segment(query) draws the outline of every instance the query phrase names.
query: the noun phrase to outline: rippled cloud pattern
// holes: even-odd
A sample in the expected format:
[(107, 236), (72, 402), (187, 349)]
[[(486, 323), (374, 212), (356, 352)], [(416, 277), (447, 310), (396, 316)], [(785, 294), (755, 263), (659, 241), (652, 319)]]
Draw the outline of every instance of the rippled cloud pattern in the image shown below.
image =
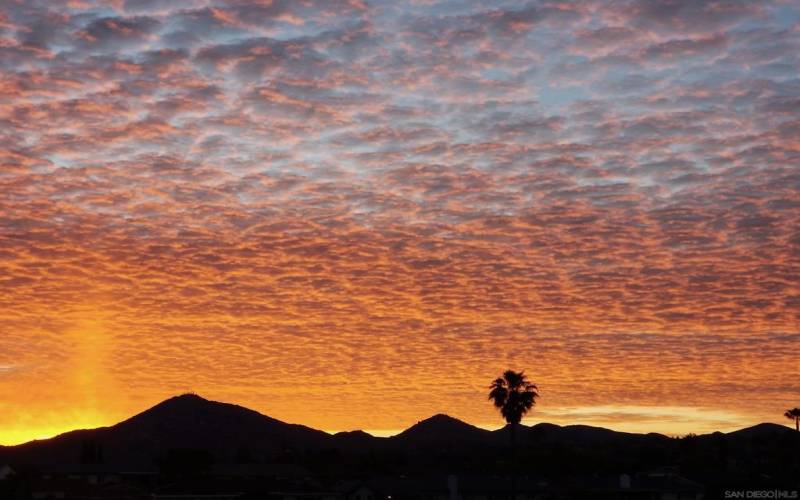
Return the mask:
[(800, 307), (800, 10), (791, 2), (712, 1), (518, 2), (307, 0), (68, 0), (6, 0), (0, 4), (0, 394), (0, 444), (19, 441), (76, 427), (106, 424), (180, 391), (195, 390), (207, 396), (246, 404), (278, 418), (328, 429), (399, 429), (440, 410), (482, 425), (500, 424), (484, 399), (487, 383), (506, 367), (524, 368), (542, 389), (540, 419), (676, 431), (683, 407), (699, 431), (781, 419), (782, 408), (796, 405)]

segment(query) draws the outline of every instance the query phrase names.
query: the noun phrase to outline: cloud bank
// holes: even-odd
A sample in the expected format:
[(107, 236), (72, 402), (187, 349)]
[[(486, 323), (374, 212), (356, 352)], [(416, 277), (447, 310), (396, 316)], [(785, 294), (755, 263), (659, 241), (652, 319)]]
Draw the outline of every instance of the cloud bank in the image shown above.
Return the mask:
[(525, 368), (543, 389), (543, 404), (554, 414), (567, 407), (654, 405), (734, 409), (753, 421), (780, 418), (779, 409), (794, 404), (800, 387), (788, 374), (800, 333), (800, 12), (785, 2), (495, 2), (492, 7), (469, 2), (134, 0), (49, 2), (13, 0), (0, 5), (0, 368), (0, 390), (7, 395), (0, 423), (17, 437), (91, 421), (104, 423), (184, 389), (248, 404), (274, 416), (324, 428), (399, 428), (442, 410), (481, 424), (497, 420), (482, 399), (486, 383), (507, 366)]

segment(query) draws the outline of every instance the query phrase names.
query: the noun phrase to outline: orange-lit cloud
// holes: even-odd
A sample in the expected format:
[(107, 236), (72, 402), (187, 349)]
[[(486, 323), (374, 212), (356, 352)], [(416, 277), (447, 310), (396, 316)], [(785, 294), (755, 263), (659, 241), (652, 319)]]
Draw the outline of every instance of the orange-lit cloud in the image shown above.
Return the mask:
[(507, 367), (525, 368), (543, 392), (538, 418), (677, 433), (724, 429), (780, 418), (782, 408), (797, 404), (800, 385), (791, 375), (800, 334), (800, 91), (796, 76), (800, 51), (799, 11), (781, 3), (703, 2), (580, 4), (470, 5), (380, 2), (197, 1), (128, 0), (115, 2), (10, 2), (0, 9), (0, 441), (17, 442), (77, 427), (109, 424), (175, 393), (194, 390), (208, 397), (247, 405), (278, 418), (334, 431), (361, 427), (389, 432), (441, 411), (487, 427), (500, 423), (485, 399), (486, 383)]

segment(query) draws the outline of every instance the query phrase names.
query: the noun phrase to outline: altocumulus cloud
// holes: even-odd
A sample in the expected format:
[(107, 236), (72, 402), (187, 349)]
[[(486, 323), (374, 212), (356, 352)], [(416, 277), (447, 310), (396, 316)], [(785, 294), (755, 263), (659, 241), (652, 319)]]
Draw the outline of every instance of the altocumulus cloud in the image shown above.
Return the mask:
[[(7, 426), (24, 407), (45, 411), (58, 386), (89, 414), (108, 408), (107, 420), (186, 388), (252, 405), (278, 417), (327, 428), (397, 428), (440, 410), (482, 423), (492, 418), (477, 389), (506, 365), (526, 367), (545, 389), (554, 416), (560, 407), (624, 406), (713, 404), (757, 418), (771, 418), (800, 387), (782, 374), (793, 363), (800, 319), (800, 82), (800, 13), (784, 2), (497, 2), (490, 7), (464, 2), (331, 1), (321, 2), (205, 0), (179, 3), (154, 0), (52, 2), (31, 0), (3, 2), (0, 14), (0, 388), (6, 395), (26, 389), (0, 419)], [(310, 414), (298, 403), (292, 385), (301, 377), (310, 405), (326, 411)], [(435, 384), (439, 398), (416, 398)], [(102, 389), (129, 387), (124, 399)]]

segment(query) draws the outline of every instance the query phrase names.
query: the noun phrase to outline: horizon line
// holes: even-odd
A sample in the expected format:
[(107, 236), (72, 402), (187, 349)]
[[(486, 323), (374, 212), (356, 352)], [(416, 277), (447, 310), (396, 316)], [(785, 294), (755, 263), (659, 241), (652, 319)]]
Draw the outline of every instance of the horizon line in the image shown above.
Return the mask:
[[(216, 400), (207, 398), (195, 392), (189, 392), (171, 396), (117, 421), (110, 423), (91, 426), (81, 426), (46, 434), (30, 439), (8, 442), (0, 442), (1, 447), (14, 447), (34, 442), (50, 440), (71, 432), (88, 431), (112, 427), (138, 415), (144, 413), (161, 404), (174, 399), (186, 396), (194, 396), (208, 402), (233, 405), (256, 412), (263, 416), (271, 418), (290, 425), (300, 425), (332, 435), (343, 432), (363, 432), (377, 438), (390, 438), (396, 436), (418, 424), (437, 415), (444, 415), (472, 426), (491, 432), (499, 430), (510, 424), (506, 423), (501, 425), (493, 424), (476, 424), (444, 412), (436, 412), (427, 417), (418, 420), (407, 427), (394, 429), (368, 428), (346, 429), (318, 428), (311, 425), (285, 420), (271, 416), (260, 410), (237, 403)], [(584, 423), (580, 421), (567, 423), (559, 423), (543, 420), (533, 422), (532, 419), (524, 419), (519, 424), (529, 428), (539, 424), (547, 424), (561, 427), (576, 426), (582, 426), (605, 429), (615, 432), (637, 434), (659, 434), (672, 438), (681, 438), (690, 435), (705, 435), (719, 432), (725, 434), (765, 424), (771, 424), (778, 425), (792, 429), (792, 426), (776, 421), (764, 421), (747, 424), (741, 424), (722, 426), (725, 430), (719, 429), (678, 433), (674, 432), (660, 432), (656, 430), (627, 430), (615, 425), (599, 425), (595, 423)], [(660, 407), (643, 407), (641, 408), (660, 408)]]

